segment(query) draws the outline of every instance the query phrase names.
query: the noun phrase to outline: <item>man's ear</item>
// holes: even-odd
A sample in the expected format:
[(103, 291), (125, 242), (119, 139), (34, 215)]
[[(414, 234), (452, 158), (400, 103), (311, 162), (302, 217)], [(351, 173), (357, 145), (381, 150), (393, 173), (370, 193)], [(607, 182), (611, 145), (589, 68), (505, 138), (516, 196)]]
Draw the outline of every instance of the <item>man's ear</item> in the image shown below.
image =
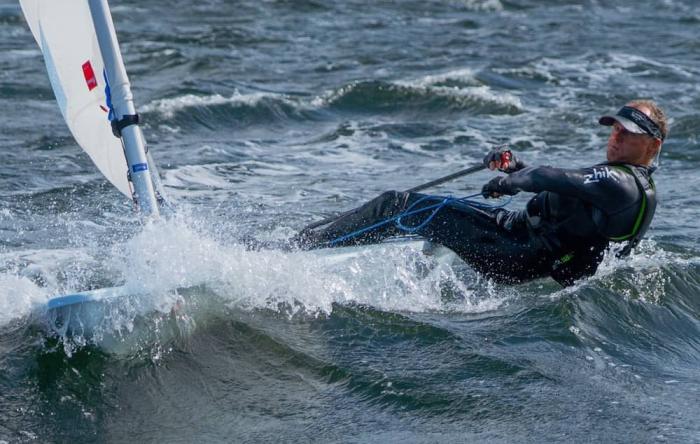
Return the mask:
[(647, 155), (649, 159), (653, 159), (660, 152), (661, 146), (663, 142), (659, 139), (658, 138), (654, 138), (652, 143), (647, 147)]

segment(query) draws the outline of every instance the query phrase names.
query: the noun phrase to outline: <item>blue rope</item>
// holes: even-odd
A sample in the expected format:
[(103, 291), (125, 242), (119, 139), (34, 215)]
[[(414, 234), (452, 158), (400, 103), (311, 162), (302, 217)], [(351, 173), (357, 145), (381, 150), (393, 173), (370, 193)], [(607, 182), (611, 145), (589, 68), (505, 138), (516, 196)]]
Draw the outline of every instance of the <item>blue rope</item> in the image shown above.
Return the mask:
[[(482, 209), (495, 208), (500, 208), (509, 204), (513, 197), (508, 198), (504, 203), (496, 205), (488, 204), (474, 201), (473, 198), (481, 196), (481, 192), (460, 198), (455, 198), (451, 196), (444, 196), (428, 195), (415, 202), (404, 211), (397, 215), (369, 226), (339, 237), (328, 242), (329, 247), (337, 244), (393, 222), (400, 230), (410, 234), (416, 233), (430, 223), (440, 210), (451, 203), (460, 203)], [(402, 218), (429, 211), (433, 212), (422, 222), (414, 227), (405, 226), (401, 221)], [(415, 210), (413, 208), (422, 202), (436, 198), (442, 198), (441, 202), (423, 207)]]
[[(452, 198), (448, 196), (443, 199), (441, 203), (430, 206), (434, 207), (433, 212), (420, 224), (414, 227), (408, 227), (401, 223), (401, 217), (412, 215), (417, 213), (410, 210), (423, 201), (431, 198), (434, 196), (427, 196), (420, 199), (414, 203), (402, 213), (395, 218), (395, 225), (401, 230), (411, 234), (416, 232), (428, 224), (434, 217)], [(424, 208), (420, 208), (417, 212), (428, 211)]]

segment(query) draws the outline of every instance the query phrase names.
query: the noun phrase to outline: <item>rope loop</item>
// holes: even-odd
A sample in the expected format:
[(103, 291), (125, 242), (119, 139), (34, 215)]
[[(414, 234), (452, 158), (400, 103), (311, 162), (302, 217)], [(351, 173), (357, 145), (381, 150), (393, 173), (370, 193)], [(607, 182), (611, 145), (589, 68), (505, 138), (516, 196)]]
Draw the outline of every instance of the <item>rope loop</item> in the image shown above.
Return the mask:
[[(339, 237), (328, 242), (329, 247), (356, 237), (380, 227), (384, 226), (393, 222), (398, 229), (409, 234), (415, 234), (429, 224), (442, 208), (452, 203), (459, 203), (481, 209), (502, 208), (509, 204), (513, 197), (511, 197), (501, 204), (493, 205), (475, 201), (474, 198), (481, 196), (481, 192), (460, 198), (456, 198), (449, 196), (427, 195), (418, 200), (401, 213), (397, 215), (369, 226)], [(413, 227), (404, 225), (400, 219), (422, 213), (432, 211), (425, 220)], [(415, 209), (414, 208), (425, 200), (441, 199), (441, 202)]]

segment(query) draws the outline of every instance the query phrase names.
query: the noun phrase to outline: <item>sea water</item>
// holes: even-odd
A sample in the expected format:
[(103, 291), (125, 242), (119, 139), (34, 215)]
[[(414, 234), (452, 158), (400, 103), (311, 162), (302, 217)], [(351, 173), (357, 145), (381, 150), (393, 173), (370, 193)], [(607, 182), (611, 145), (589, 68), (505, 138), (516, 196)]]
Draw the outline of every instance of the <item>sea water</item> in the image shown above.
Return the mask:
[[(700, 91), (700, 7), (692, 0), (611, 1), (457, 0), (385, 2), (365, 1), (114, 1), (111, 8), (146, 139), (162, 174), (166, 192), (177, 208), (175, 217), (149, 225), (141, 225), (129, 202), (103, 179), (69, 134), (53, 97), (41, 56), (15, 1), (0, 2), (0, 300), (0, 442), (700, 442), (700, 251), (698, 247)], [(672, 121), (656, 174), (659, 205), (648, 237), (629, 259), (608, 256), (595, 276), (564, 290), (549, 279), (516, 286), (497, 285), (460, 263), (447, 264), (400, 245), (380, 246), (341, 261), (279, 250), (247, 251), (243, 240), (282, 241), (309, 223), (353, 207), (388, 189), (405, 189), (478, 163), (490, 148), (506, 142), (526, 163), (580, 168), (604, 160), (608, 129), (597, 124), (598, 117), (637, 97), (657, 99)], [(135, 295), (115, 305), (93, 331), (67, 336), (48, 327), (44, 304), (52, 295), (117, 285), (132, 287)], [(464, 195), (476, 193), (494, 173), (481, 172), (429, 190), (440, 195)], [(529, 196), (522, 192), (508, 206), (519, 209)]]

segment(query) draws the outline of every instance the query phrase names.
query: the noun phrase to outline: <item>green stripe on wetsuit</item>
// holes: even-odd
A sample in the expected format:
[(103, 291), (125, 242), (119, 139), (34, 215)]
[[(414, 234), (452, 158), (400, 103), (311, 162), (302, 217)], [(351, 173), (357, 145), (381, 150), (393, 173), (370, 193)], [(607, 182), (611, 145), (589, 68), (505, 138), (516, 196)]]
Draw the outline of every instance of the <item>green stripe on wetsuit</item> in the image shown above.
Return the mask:
[[(642, 204), (631, 233), (630, 234), (618, 237), (610, 237), (611, 240), (616, 241), (622, 241), (627, 240), (637, 235), (644, 218), (647, 206), (647, 201), (646, 192), (641, 188), (642, 198)], [(612, 166), (612, 167), (626, 172), (634, 177), (634, 173), (626, 166)], [(653, 190), (654, 186), (653, 180), (649, 178), (650, 183)]]

